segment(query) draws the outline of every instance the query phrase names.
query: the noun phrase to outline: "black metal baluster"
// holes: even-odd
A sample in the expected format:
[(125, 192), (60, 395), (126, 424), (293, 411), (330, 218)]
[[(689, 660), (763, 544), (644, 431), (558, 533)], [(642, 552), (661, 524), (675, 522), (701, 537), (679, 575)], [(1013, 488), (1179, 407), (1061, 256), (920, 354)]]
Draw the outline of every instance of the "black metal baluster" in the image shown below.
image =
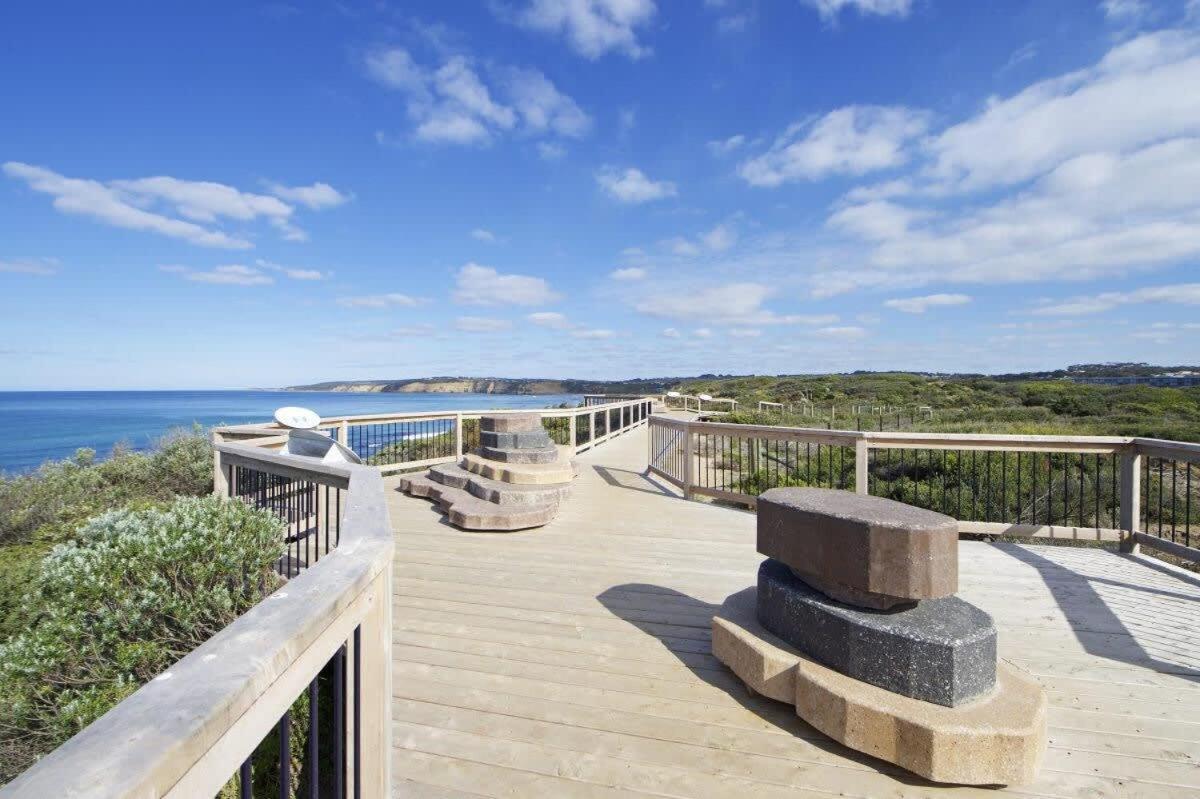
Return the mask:
[(308, 799), (317, 799), (319, 795), (319, 733), (318, 710), (318, 676), (310, 682), (308, 691), (309, 699), (309, 724), (307, 746), (307, 758), (306, 769), (308, 773)]
[(337, 799), (345, 799), (345, 754), (346, 732), (345, 698), (346, 678), (345, 670), (346, 660), (346, 647), (344, 643), (335, 654), (333, 661), (333, 700), (334, 732), (333, 736), (334, 794)]
[(1173, 460), (1171, 469), (1172, 479), (1171, 527), (1171, 539), (1174, 543), (1176, 539), (1177, 518), (1178, 500), (1177, 471), (1178, 461)]
[(239, 799), (252, 799), (253, 794), (251, 754), (241, 765), (239, 769)]
[(286, 710), (278, 724), (279, 752), (279, 799), (290, 799), (291, 791), (291, 766), (290, 743), (290, 717)]
[[(361, 741), (362, 735), (361, 712), (361, 626), (355, 628), (353, 635), (354, 648), (353, 669), (354, 684), (353, 701), (353, 718), (354, 740), (353, 760), (354, 792), (355, 799), (361, 799)], [(382, 756), (388, 756), (387, 752)]]

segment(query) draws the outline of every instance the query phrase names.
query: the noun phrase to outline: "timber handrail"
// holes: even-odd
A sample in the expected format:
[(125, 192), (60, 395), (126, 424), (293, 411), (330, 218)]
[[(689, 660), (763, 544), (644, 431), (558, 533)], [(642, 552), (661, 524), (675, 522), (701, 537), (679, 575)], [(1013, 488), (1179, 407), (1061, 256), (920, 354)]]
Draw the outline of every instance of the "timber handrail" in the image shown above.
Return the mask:
[(881, 432), (691, 421), (655, 415), (650, 420), (648, 470), (682, 489), (686, 498), (702, 496), (754, 506), (759, 493), (776, 485), (809, 485), (880, 494), (955, 515), (963, 533), (1121, 541), (1128, 549), (1142, 543), (1199, 562), (1200, 526), (1200, 444), (1125, 436), (1038, 435)]
[[(345, 784), (367, 797), (384, 797), (390, 793), (391, 679), (391, 582), (393, 543), (382, 480), (378, 470), (358, 465), (332, 465), (275, 454), (253, 445), (226, 443), (216, 445), (218, 461), (229, 469), (251, 469), (283, 479), (298, 479), (344, 491), (337, 547), (290, 579), (283, 586), (0, 790), (0, 798), (214, 796), (236, 773), (324, 666), (350, 645), (356, 676), (355, 687), (365, 698), (352, 736), (359, 763), (346, 759)], [(361, 777), (361, 786), (353, 786), (354, 765)]]

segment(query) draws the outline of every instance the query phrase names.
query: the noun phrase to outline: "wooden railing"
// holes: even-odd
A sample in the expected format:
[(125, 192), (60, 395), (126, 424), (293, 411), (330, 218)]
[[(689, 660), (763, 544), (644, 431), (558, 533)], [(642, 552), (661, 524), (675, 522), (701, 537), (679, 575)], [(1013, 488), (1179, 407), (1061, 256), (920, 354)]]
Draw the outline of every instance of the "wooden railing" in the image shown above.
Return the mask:
[(773, 487), (795, 485), (835, 488), (883, 496), (946, 513), (958, 519), (962, 533), (1120, 541), (1129, 546), (1144, 544), (1192, 560), (1200, 560), (1200, 445), (1129, 437), (991, 435), (845, 431), (685, 421), (652, 415), (649, 434), (649, 470), (681, 488), (687, 497), (705, 496), (754, 506), (758, 495)]
[[(380, 471), (365, 466), (334, 466), (274, 454), (262, 446), (222, 442), (216, 446), (219, 492), (276, 512), (286, 524), (286, 552), (279, 571), (289, 578), (281, 588), (3, 788), (1, 797), (212, 797), (231, 783), (241, 796), (250, 796), (251, 784), (300, 785), (296, 796), (384, 797), (390, 794), (391, 686), (391, 583), (393, 543)], [(304, 754), (295, 756), (293, 722), (303, 705)]]
[(739, 404), (737, 400), (730, 398), (704, 398), (698, 395), (680, 394), (674, 396), (668, 394), (663, 396), (663, 401), (666, 408), (701, 413), (719, 413), (735, 410)]
[[(576, 408), (480, 410), (360, 415), (322, 418), (321, 429), (330, 431), (339, 442), (353, 450), (368, 464), (379, 467), (384, 473), (413, 470), (455, 461), (479, 445), (479, 417), (486, 415), (503, 415), (536, 412), (541, 415), (543, 426), (558, 445), (569, 447), (571, 455), (589, 449), (646, 422), (659, 397), (638, 397), (630, 399)], [(214, 428), (214, 441), (238, 440), (269, 448), (280, 448), (286, 440), (285, 430), (276, 423)]]

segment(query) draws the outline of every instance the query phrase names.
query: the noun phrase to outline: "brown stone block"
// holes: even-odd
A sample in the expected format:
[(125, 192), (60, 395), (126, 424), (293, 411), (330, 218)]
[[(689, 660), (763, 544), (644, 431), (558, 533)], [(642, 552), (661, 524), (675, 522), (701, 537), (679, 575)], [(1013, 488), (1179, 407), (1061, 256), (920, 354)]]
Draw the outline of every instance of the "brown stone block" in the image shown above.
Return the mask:
[(492, 416), (483, 416), (480, 420), (480, 430), (484, 432), (506, 433), (534, 432), (543, 430), (540, 414), (532, 413), (523, 413)]
[(799, 578), (836, 600), (863, 607), (881, 609), (955, 594), (958, 583), (958, 524), (953, 518), (891, 500), (838, 490), (810, 488), (779, 488), (766, 491), (757, 500), (757, 548), (760, 553), (786, 564)]

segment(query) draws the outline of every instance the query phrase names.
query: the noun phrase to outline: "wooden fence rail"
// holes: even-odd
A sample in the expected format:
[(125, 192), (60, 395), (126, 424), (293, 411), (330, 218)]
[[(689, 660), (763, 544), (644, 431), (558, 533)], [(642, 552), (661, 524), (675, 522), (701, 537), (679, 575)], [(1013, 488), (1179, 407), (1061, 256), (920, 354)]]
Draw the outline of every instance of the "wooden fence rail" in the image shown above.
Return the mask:
[(772, 487), (795, 485), (833, 488), (884, 496), (957, 517), (961, 532), (1020, 536), (1118, 541), (1131, 548), (1143, 544), (1200, 562), (1200, 445), (1129, 437), (1005, 435), (843, 431), (687, 421), (652, 415), (649, 433), (649, 470), (681, 488), (688, 498), (703, 496), (754, 506), (758, 495)]

